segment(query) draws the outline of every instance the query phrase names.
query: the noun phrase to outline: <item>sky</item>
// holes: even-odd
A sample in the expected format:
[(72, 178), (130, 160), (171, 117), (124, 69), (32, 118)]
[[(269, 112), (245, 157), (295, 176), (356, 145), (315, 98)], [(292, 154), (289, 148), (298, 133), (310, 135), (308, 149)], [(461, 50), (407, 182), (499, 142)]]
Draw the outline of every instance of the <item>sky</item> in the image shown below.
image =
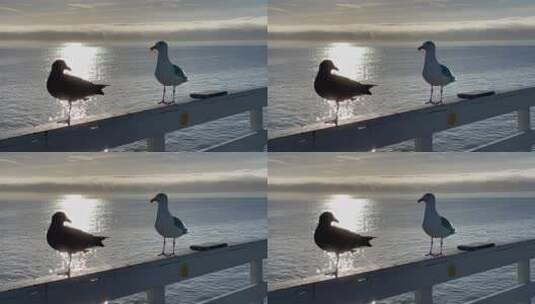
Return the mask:
[(514, 153), (510, 154), (494, 153), (332, 153), (270, 153), (268, 162), (269, 178), (269, 193), (273, 192), (336, 193), (394, 194), (437, 192), (448, 193), (477, 193), (500, 192), (504, 193), (527, 192), (535, 192), (535, 156), (531, 153)]
[(101, 0), (83, 1), (77, 0), (0, 0), (0, 39), (59, 40), (132, 40), (140, 39), (147, 40), (161, 39), (174, 40), (264, 40), (266, 35), (267, 9), (267, 0)]
[(305, 40), (333, 40), (337, 41), (360, 40), (466, 40), (535, 40), (535, 2), (531, 0), (271, 0), (269, 8), (269, 27), (270, 37), (274, 39)]
[(265, 155), (257, 153), (93, 153), (3, 153), (0, 157), (0, 191), (16, 193), (24, 192), (43, 193), (152, 193), (162, 192), (183, 193), (256, 193), (265, 195), (267, 169)]

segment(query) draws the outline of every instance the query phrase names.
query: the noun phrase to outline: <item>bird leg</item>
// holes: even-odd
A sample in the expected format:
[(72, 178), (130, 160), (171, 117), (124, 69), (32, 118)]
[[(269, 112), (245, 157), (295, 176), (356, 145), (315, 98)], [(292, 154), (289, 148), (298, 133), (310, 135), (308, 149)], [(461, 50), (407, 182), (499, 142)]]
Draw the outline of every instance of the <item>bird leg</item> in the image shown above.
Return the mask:
[(170, 104), (174, 104), (175, 102), (175, 98), (176, 86), (173, 86), (173, 97), (172, 102), (168, 103)]
[(444, 87), (442, 86), (441, 85), (440, 96), (440, 100), (438, 104), (442, 104), (443, 102), (443, 91)]
[(336, 113), (335, 122), (335, 126), (338, 126), (338, 119), (340, 102), (337, 99), (336, 104)]
[(435, 87), (431, 86), (430, 97), (428, 102), (425, 103), (427, 104), (434, 104), (433, 99), (434, 88)]
[(157, 104), (164, 104), (166, 103), (165, 100), (166, 86), (163, 87), (163, 91), (162, 100)]
[(433, 253), (432, 254), (433, 248), (433, 242), (434, 240), (431, 236), (430, 244), (430, 248), (428, 253), (427, 256), (431, 256)]
[(167, 255), (165, 253), (165, 249), (166, 239), (164, 236), (163, 243), (162, 251), (159, 255), (158, 253), (158, 256), (163, 256)]
[(72, 101), (69, 100), (68, 102), (69, 104), (68, 117), (66, 121), (68, 125), (69, 126), (70, 126), (71, 116), (72, 105)]
[(337, 257), (336, 264), (335, 277), (338, 278), (339, 258), (339, 253), (336, 253), (336, 259)]
[(173, 238), (173, 250), (171, 255), (175, 255), (175, 246), (176, 238)]
[(339, 258), (339, 253), (336, 253), (336, 260), (335, 271), (333, 272), (326, 273), (327, 277), (328, 276), (334, 275), (337, 279), (338, 275)]
[(439, 252), (438, 256), (442, 256), (443, 254), (443, 238), (441, 238), (440, 241), (440, 254)]

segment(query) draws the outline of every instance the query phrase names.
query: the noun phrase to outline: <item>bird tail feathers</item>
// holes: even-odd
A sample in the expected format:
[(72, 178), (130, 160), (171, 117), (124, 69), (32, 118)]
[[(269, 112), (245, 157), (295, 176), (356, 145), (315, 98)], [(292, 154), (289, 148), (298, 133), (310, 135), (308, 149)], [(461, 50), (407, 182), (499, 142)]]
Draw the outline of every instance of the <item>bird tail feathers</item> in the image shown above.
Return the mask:
[(375, 237), (367, 236), (363, 236), (362, 239), (362, 246), (365, 246), (372, 247), (372, 244), (370, 242), (371, 240), (377, 238)]
[(100, 95), (104, 95), (103, 89), (108, 86), (110, 85), (98, 84), (96, 85), (94, 85), (95, 90), (95, 94)]
[(93, 238), (94, 246), (101, 247), (105, 247), (103, 243), (101, 242), (104, 240), (110, 237), (96, 236)]
[(378, 85), (372, 84), (366, 84), (362, 86), (364, 87), (363, 88), (364, 94), (368, 95), (372, 95), (372, 92), (369, 90), (372, 88)]

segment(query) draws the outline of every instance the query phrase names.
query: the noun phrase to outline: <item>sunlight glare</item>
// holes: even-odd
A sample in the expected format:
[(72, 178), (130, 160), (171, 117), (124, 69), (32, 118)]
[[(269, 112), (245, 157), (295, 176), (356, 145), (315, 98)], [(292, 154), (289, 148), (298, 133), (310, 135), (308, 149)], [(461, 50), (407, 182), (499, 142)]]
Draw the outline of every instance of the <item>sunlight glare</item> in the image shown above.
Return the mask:
[(59, 198), (56, 203), (57, 205), (57, 209), (65, 212), (72, 223), (66, 223), (72, 226), (87, 231), (97, 231), (101, 230), (99, 218), (101, 216), (103, 201), (95, 198), (90, 198), (80, 194), (68, 194)]
[(58, 57), (64, 59), (69, 67), (73, 70), (68, 72), (82, 78), (92, 80), (100, 78), (100, 71), (98, 68), (97, 61), (103, 51), (102, 48), (98, 47), (87, 46), (82, 43), (64, 43), (58, 51)]
[[(99, 63), (100, 58), (102, 58), (105, 51), (103, 47), (88, 46), (82, 43), (76, 42), (72, 42), (68, 43), (64, 43), (57, 51), (56, 58), (60, 58), (64, 60), (71, 69), (71, 71), (67, 71), (65, 72), (90, 81), (96, 81), (103, 78), (103, 69)], [(74, 119), (82, 118), (87, 116), (87, 103), (93, 100), (94, 97), (89, 97), (87, 100), (74, 103), (72, 108), (71, 117)], [(66, 102), (62, 102), (62, 112), (61, 116), (65, 116), (68, 111), (68, 105)], [(49, 117), (50, 121), (56, 120), (59, 117)]]
[(337, 73), (344, 76), (360, 81), (365, 80), (369, 78), (368, 72), (369, 58), (372, 55), (373, 49), (369, 47), (357, 46), (351, 43), (332, 43), (325, 49), (325, 58), (332, 60), (339, 70)]

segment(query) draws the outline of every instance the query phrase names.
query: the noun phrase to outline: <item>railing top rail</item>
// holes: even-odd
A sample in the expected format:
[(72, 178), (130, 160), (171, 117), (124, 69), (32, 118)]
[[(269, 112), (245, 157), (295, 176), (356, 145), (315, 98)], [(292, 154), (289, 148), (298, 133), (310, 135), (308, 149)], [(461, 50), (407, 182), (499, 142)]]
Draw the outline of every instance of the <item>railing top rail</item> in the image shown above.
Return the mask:
[(101, 151), (107, 148), (111, 148), (131, 143), (140, 140), (190, 127), (196, 125), (241, 113), (247, 111), (267, 106), (267, 88), (263, 87), (234, 93), (223, 96), (199, 100), (193, 100), (168, 106), (153, 106), (139, 111), (116, 113), (111, 115), (89, 118), (70, 126), (49, 124), (26, 130), (24, 134), (13, 136), (8, 138), (0, 139), (0, 151), (26, 152), (37, 151)]
[[(5, 303), (14, 298), (34, 298), (44, 294), (50, 295), (52, 291), (78, 290), (81, 294), (77, 295), (81, 303), (90, 299), (99, 300), (114, 299), (150, 289), (156, 287), (191, 279), (199, 276), (245, 264), (257, 259), (261, 260), (267, 258), (267, 239), (243, 243), (231, 244), (227, 247), (201, 252), (195, 252), (191, 251), (174, 257), (159, 258), (155, 257), (146, 260), (114, 266), (109, 266), (91, 269), (89, 273), (73, 274), (70, 278), (53, 276), (15, 283), (7, 286), (3, 286), (0, 290), (0, 302)], [(72, 301), (72, 297), (62, 302), (53, 302), (60, 303)]]
[(431, 106), (383, 116), (362, 121), (356, 121), (345, 123), (336, 127), (331, 125), (319, 124), (283, 132), (270, 132), (270, 138), (268, 142), (268, 150), (275, 152), (292, 152), (311, 151), (324, 152), (347, 151), (366, 151), (387, 146), (420, 137), (512, 112), (516, 110), (530, 107), (535, 105), (535, 87), (499, 93), (491, 96), (470, 99), (460, 99), (437, 106)]
[(336, 278), (328, 278), (324, 276), (318, 276), (301, 280), (276, 284), (270, 283), (268, 299), (270, 304), (294, 303), (355, 303), (355, 301), (377, 300), (401, 294), (474, 274), (512, 264), (521, 260), (535, 257), (535, 240), (526, 240), (501, 245), (491, 248), (470, 252), (455, 252), (442, 257), (426, 259), (367, 272)]

